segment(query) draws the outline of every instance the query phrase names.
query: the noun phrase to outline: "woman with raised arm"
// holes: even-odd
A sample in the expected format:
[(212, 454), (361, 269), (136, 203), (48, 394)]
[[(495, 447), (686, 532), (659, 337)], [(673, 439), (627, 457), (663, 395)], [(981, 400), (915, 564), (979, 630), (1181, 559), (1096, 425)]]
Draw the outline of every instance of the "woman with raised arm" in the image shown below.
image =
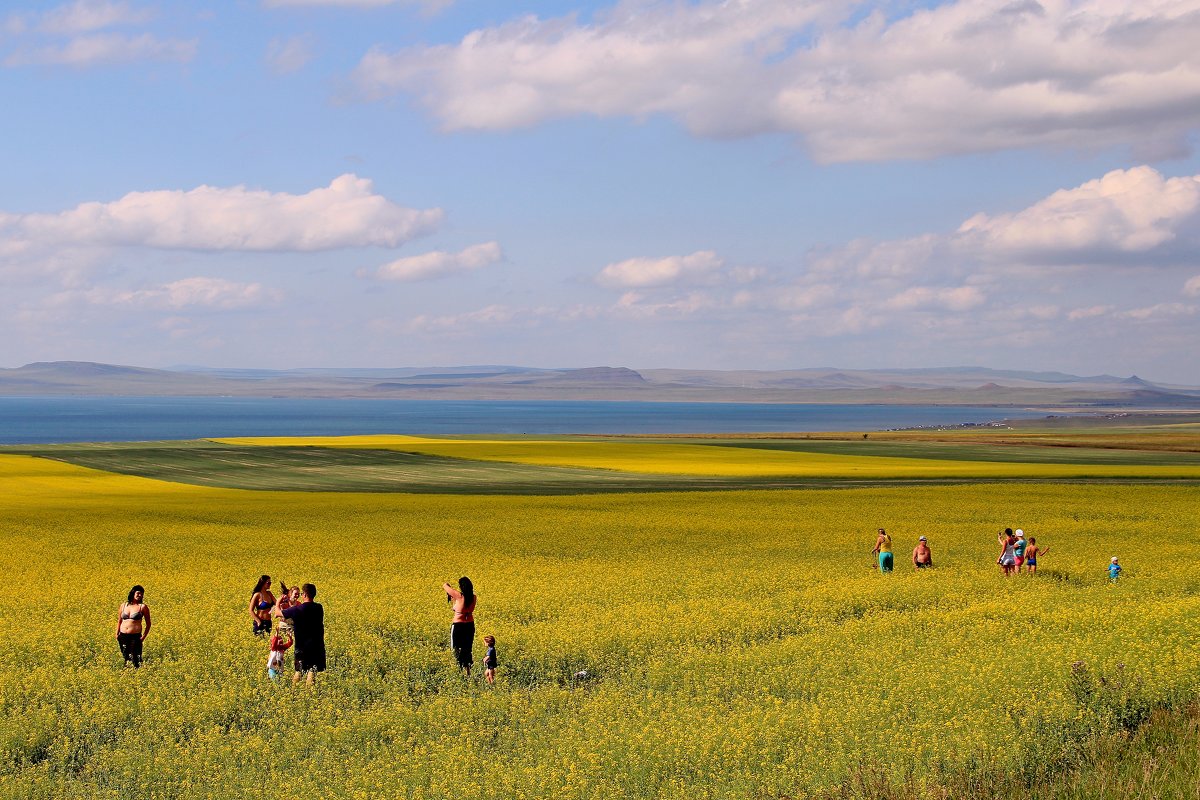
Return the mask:
[(458, 665), (469, 679), (471, 673), (473, 658), (472, 652), (475, 629), (473, 614), (477, 600), (471, 580), (464, 576), (459, 579), (457, 589), (447, 583), (442, 584), (453, 610), (453, 616), (451, 628), (451, 645)]
[(272, 629), (271, 609), (276, 605), (276, 599), (271, 590), (271, 578), (267, 575), (262, 575), (253, 589), (248, 610), (252, 620), (252, 631), (254, 635), (261, 636), (270, 633)]
[(120, 648), (125, 664), (131, 664), (136, 668), (140, 668), (142, 661), (143, 642), (151, 630), (151, 619), (149, 607), (144, 601), (144, 588), (140, 585), (136, 585), (128, 592), (127, 601), (120, 606), (116, 631), (116, 639)]

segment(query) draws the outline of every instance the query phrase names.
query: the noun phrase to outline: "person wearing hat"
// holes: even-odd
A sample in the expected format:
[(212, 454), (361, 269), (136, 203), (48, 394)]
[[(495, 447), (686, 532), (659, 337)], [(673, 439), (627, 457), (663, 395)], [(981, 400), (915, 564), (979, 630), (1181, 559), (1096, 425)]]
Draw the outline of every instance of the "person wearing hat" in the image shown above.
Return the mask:
[(1109, 568), (1108, 566), (1109, 579), (1112, 583), (1116, 583), (1118, 581), (1122, 568), (1118, 562), (1118, 557), (1115, 556), (1111, 558)]
[(1025, 561), (1025, 553), (1027, 546), (1025, 535), (1022, 529), (1016, 529), (1015, 534), (1017, 540), (1014, 545), (1015, 571), (1020, 572)]
[(926, 536), (921, 535), (915, 548), (912, 555), (912, 561), (915, 569), (921, 569), (933, 566), (931, 550), (928, 545)]

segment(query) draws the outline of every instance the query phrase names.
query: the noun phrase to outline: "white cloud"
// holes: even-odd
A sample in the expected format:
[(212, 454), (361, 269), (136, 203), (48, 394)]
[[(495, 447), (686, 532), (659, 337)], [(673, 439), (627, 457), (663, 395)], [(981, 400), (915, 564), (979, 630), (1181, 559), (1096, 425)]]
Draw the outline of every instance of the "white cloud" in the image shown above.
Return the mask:
[(395, 247), (435, 229), (444, 217), (441, 209), (417, 210), (400, 206), (375, 193), (372, 181), (348, 174), (336, 178), (327, 186), (300, 195), (237, 187), (225, 188), (203, 186), (187, 191), (171, 190), (130, 193), (111, 203), (90, 202), (56, 214), (0, 214), (0, 245), (19, 248), (26, 244), (55, 249), (71, 246), (136, 247), (206, 251), (260, 251), (301, 252), (372, 246)]
[(961, 0), (887, 19), (890, 4), (783, 0), (712, 0), (690, 3), (625, 0), (583, 23), (574, 17), (549, 19), (527, 16), (467, 35), (458, 44), (369, 51), (358, 64), (354, 78), (367, 97), (411, 92), (449, 129), (508, 129), (576, 115), (644, 117), (653, 114), (671, 115), (699, 135), (720, 137), (782, 131), (802, 138), (820, 161), (916, 158), (1023, 147), (1103, 147), (1122, 143), (1167, 156), (1185, 149), (1187, 135), (1200, 121), (1200, 0), (1149, 0), (1135, 4), (1105, 0)]
[(8, 15), (2, 29), (11, 35), (20, 35), (35, 32), (48, 35), (69, 36), (116, 26), (143, 24), (153, 18), (153, 12), (147, 8), (134, 8), (129, 2), (113, 2), (109, 0), (78, 0), (54, 7), (42, 12), (21, 12)]
[(282, 39), (278, 38), (271, 40), (268, 45), (265, 57), (266, 63), (273, 72), (280, 75), (292, 73), (301, 69), (313, 59), (313, 42), (311, 36), (294, 36)]
[(144, 8), (137, 9), (127, 2), (113, 2), (109, 0), (77, 0), (75, 2), (62, 5), (45, 12), (35, 24), (38, 29), (44, 33), (62, 35), (72, 35), (120, 25), (133, 25), (145, 23), (153, 17), (152, 11)]
[[(787, 286), (773, 289), (771, 293), (771, 298), (778, 308), (788, 311), (804, 311), (820, 307), (832, 303), (838, 295), (838, 288), (834, 285), (825, 283)], [(748, 296), (747, 301), (752, 300), (753, 296)]]
[(1133, 309), (1118, 313), (1117, 317), (1139, 321), (1148, 321), (1175, 317), (1192, 315), (1197, 312), (1197, 306), (1174, 302), (1172, 303), (1162, 303), (1151, 306)]
[(1100, 251), (1119, 253), (1142, 253), (1168, 243), (1197, 223), (1200, 209), (1200, 175), (1166, 179), (1151, 167), (1143, 166), (1125, 170), (1116, 170), (1073, 189), (1061, 190), (1017, 213), (992, 216), (979, 214), (967, 220), (958, 230), (961, 235), (982, 237), (981, 247), (994, 251), (1037, 254), (1072, 253), (1078, 255)]
[[(925, 347), (996, 349), (1048, 348), (1085, 332), (1109, 342), (1132, 324), (1153, 321), (1162, 347), (1169, 337), (1187, 336), (1195, 306), (1169, 301), (1179, 293), (1178, 271), (1200, 262), (1197, 177), (1168, 178), (1144, 167), (1114, 173), (1053, 194), (1010, 214), (976, 215), (956, 230), (885, 241), (858, 240), (814, 252), (791, 271), (776, 270), (747, 287), (724, 279), (738, 270), (723, 266), (703, 279), (682, 280), (683, 269), (667, 269), (651, 259), (608, 277), (607, 285), (629, 289), (607, 313), (617, 319), (720, 321), (723, 330), (755, 326), (761, 331), (784, 330), (798, 342), (810, 337), (829, 341), (836, 337), (874, 342), (889, 353), (894, 342), (920, 340)], [(1200, 297), (1200, 275), (1184, 284), (1185, 293)], [(1123, 307), (1110, 302), (1116, 295), (1126, 297)], [(1104, 319), (1102, 327), (1076, 324)]]
[(1070, 321), (1075, 321), (1105, 316), (1111, 314), (1116, 308), (1111, 305), (1096, 305), (1088, 307), (1075, 309), (1068, 313), (1067, 318)]
[(884, 304), (886, 308), (905, 311), (935, 311), (944, 310), (961, 312), (973, 309), (983, 304), (986, 298), (983, 292), (976, 287), (971, 286), (949, 287), (928, 287), (923, 286), (910, 288), (888, 299)]
[(155, 16), (150, 8), (137, 8), (128, 3), (109, 0), (78, 0), (39, 13), (13, 14), (7, 20), (3, 28), (18, 39), (18, 46), (4, 58), (6, 66), (39, 65), (59, 65), (79, 68), (102, 65), (126, 64), (146, 61), (187, 62), (195, 57), (198, 45), (196, 40), (162, 38), (151, 33), (114, 32), (105, 29), (144, 25)]
[(937, 277), (941, 280), (984, 284), (1026, 273), (1026, 278), (1044, 276), (1046, 266), (1096, 270), (1111, 267), (1177, 266), (1200, 261), (1200, 176), (1166, 178), (1154, 169), (1146, 166), (1114, 171), (1074, 188), (1061, 190), (1021, 210), (1006, 214), (971, 216), (955, 232), (876, 242), (861, 240), (813, 254), (808, 268), (828, 282), (830, 275), (848, 276), (900, 286)]
[(511, 324), (522, 315), (520, 311), (501, 305), (491, 305), (481, 309), (456, 315), (420, 315), (411, 319), (406, 326), (409, 331), (425, 333), (451, 333), (460, 332), (465, 329), (487, 326)]
[(408, 5), (419, 6), (427, 12), (432, 13), (452, 6), (455, 0), (263, 0), (263, 6), (270, 8), (303, 7), (339, 7), (362, 8), (377, 8), (392, 5)]
[(370, 275), (385, 280), (410, 282), (433, 279), (459, 273), (477, 270), (497, 262), (503, 257), (499, 243), (493, 241), (472, 246), (457, 253), (438, 251), (398, 259), (382, 266), (372, 273), (359, 273), (363, 276)]
[(102, 33), (75, 37), (65, 44), (18, 50), (9, 56), (5, 63), (10, 66), (33, 65), (56, 65), (78, 67), (101, 65), (124, 64), (145, 61), (165, 61), (186, 62), (194, 58), (197, 48), (197, 40), (161, 39), (149, 33), (134, 35), (111, 33)]
[(706, 292), (694, 291), (666, 299), (654, 299), (643, 293), (631, 290), (622, 295), (612, 309), (617, 316), (624, 316), (648, 318), (653, 317), (682, 318), (715, 311), (725, 305), (721, 300)]
[(124, 305), (160, 309), (207, 308), (217, 310), (228, 310), (252, 308), (274, 303), (280, 299), (279, 293), (258, 283), (240, 283), (212, 277), (190, 277), (152, 288), (129, 291), (107, 291), (97, 290), (89, 293), (88, 299), (95, 304), (108, 305)]
[(660, 287), (707, 280), (713, 277), (722, 267), (724, 262), (712, 251), (698, 251), (686, 256), (672, 256), (660, 258), (634, 258), (610, 264), (603, 268), (596, 278), (598, 284), (611, 288), (637, 288)]

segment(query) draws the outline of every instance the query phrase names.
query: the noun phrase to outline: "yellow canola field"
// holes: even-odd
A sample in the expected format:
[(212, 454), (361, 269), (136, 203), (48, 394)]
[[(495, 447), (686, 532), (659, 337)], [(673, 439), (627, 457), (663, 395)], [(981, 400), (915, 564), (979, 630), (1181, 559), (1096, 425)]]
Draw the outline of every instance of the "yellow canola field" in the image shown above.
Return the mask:
[(136, 498), (141, 496), (154, 495), (165, 498), (186, 498), (194, 496), (199, 489), (195, 487), (97, 470), (43, 458), (20, 455), (0, 454), (0, 491), (8, 503), (43, 504), (51, 497), (66, 502), (91, 502), (103, 497), (112, 498)]
[(839, 455), (703, 445), (632, 442), (590, 442), (584, 441), (447, 439), (390, 435), (331, 437), (250, 437), (213, 440), (232, 445), (287, 447), (324, 447), (354, 449), (386, 449), (445, 457), (546, 466), (605, 469), (637, 473), (743, 477), (797, 477), (878, 479), (901, 478), (1030, 478), (1049, 479), (1141, 477), (1155, 479), (1200, 478), (1200, 465), (1062, 464), (993, 462)]
[[(1081, 699), (1071, 688), (1071, 664), (1083, 659), (1094, 674), (1127, 675), (1141, 697), (1164, 703), (1197, 696), (1200, 595), (1195, 533), (1200, 523), (1194, 487), (1146, 486), (1007, 485), (518, 497), (256, 492), (208, 489), (121, 477), (15, 456), (0, 456), (0, 624), (6, 648), (0, 663), (0, 798), (346, 797), (463, 798), (801, 798), (870, 769), (928, 786), (971, 778), (982, 785), (1058, 767), (1112, 723), (1112, 708)], [(290, 583), (313, 581), (325, 609), (330, 668), (311, 692), (267, 680), (265, 644), (250, 635), (246, 607), (254, 581), (263, 571)], [(497, 636), (501, 667), (495, 689), (457, 676), (445, 646), (449, 613), (440, 583), (465, 574), (477, 583), (477, 633)], [(119, 604), (133, 582), (145, 585), (154, 620), (143, 670), (122, 669), (113, 634)], [(1039, 576), (1002, 579), (995, 564), (997, 527), (1021, 526), (1051, 548)], [(882, 524), (895, 536), (897, 571), (883, 576), (869, 568), (873, 531)], [(937, 567), (918, 574), (906, 561), (919, 534), (930, 538)], [(1122, 583), (1109, 585), (1104, 569), (1113, 554), (1127, 567)]]

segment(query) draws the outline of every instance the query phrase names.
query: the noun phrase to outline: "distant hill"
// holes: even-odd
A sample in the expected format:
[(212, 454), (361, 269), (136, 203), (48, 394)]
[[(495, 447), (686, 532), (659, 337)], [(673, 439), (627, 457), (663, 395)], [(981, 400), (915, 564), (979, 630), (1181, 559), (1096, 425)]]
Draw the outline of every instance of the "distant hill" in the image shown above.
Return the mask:
[(552, 369), (511, 366), (408, 367), (384, 368), (227, 369), (192, 367), (157, 369), (86, 362), (38, 362), (13, 369), (0, 369), (0, 396), (69, 395), (145, 396), (221, 396), (523, 400), (600, 400), (987, 405), (1153, 409), (1200, 408), (1200, 387), (1158, 385), (1138, 377), (1078, 376), (1054, 372), (996, 370), (976, 367), (862, 370), (819, 368), (779, 371), (650, 369), (644, 370), (608, 366), (573, 369)]

